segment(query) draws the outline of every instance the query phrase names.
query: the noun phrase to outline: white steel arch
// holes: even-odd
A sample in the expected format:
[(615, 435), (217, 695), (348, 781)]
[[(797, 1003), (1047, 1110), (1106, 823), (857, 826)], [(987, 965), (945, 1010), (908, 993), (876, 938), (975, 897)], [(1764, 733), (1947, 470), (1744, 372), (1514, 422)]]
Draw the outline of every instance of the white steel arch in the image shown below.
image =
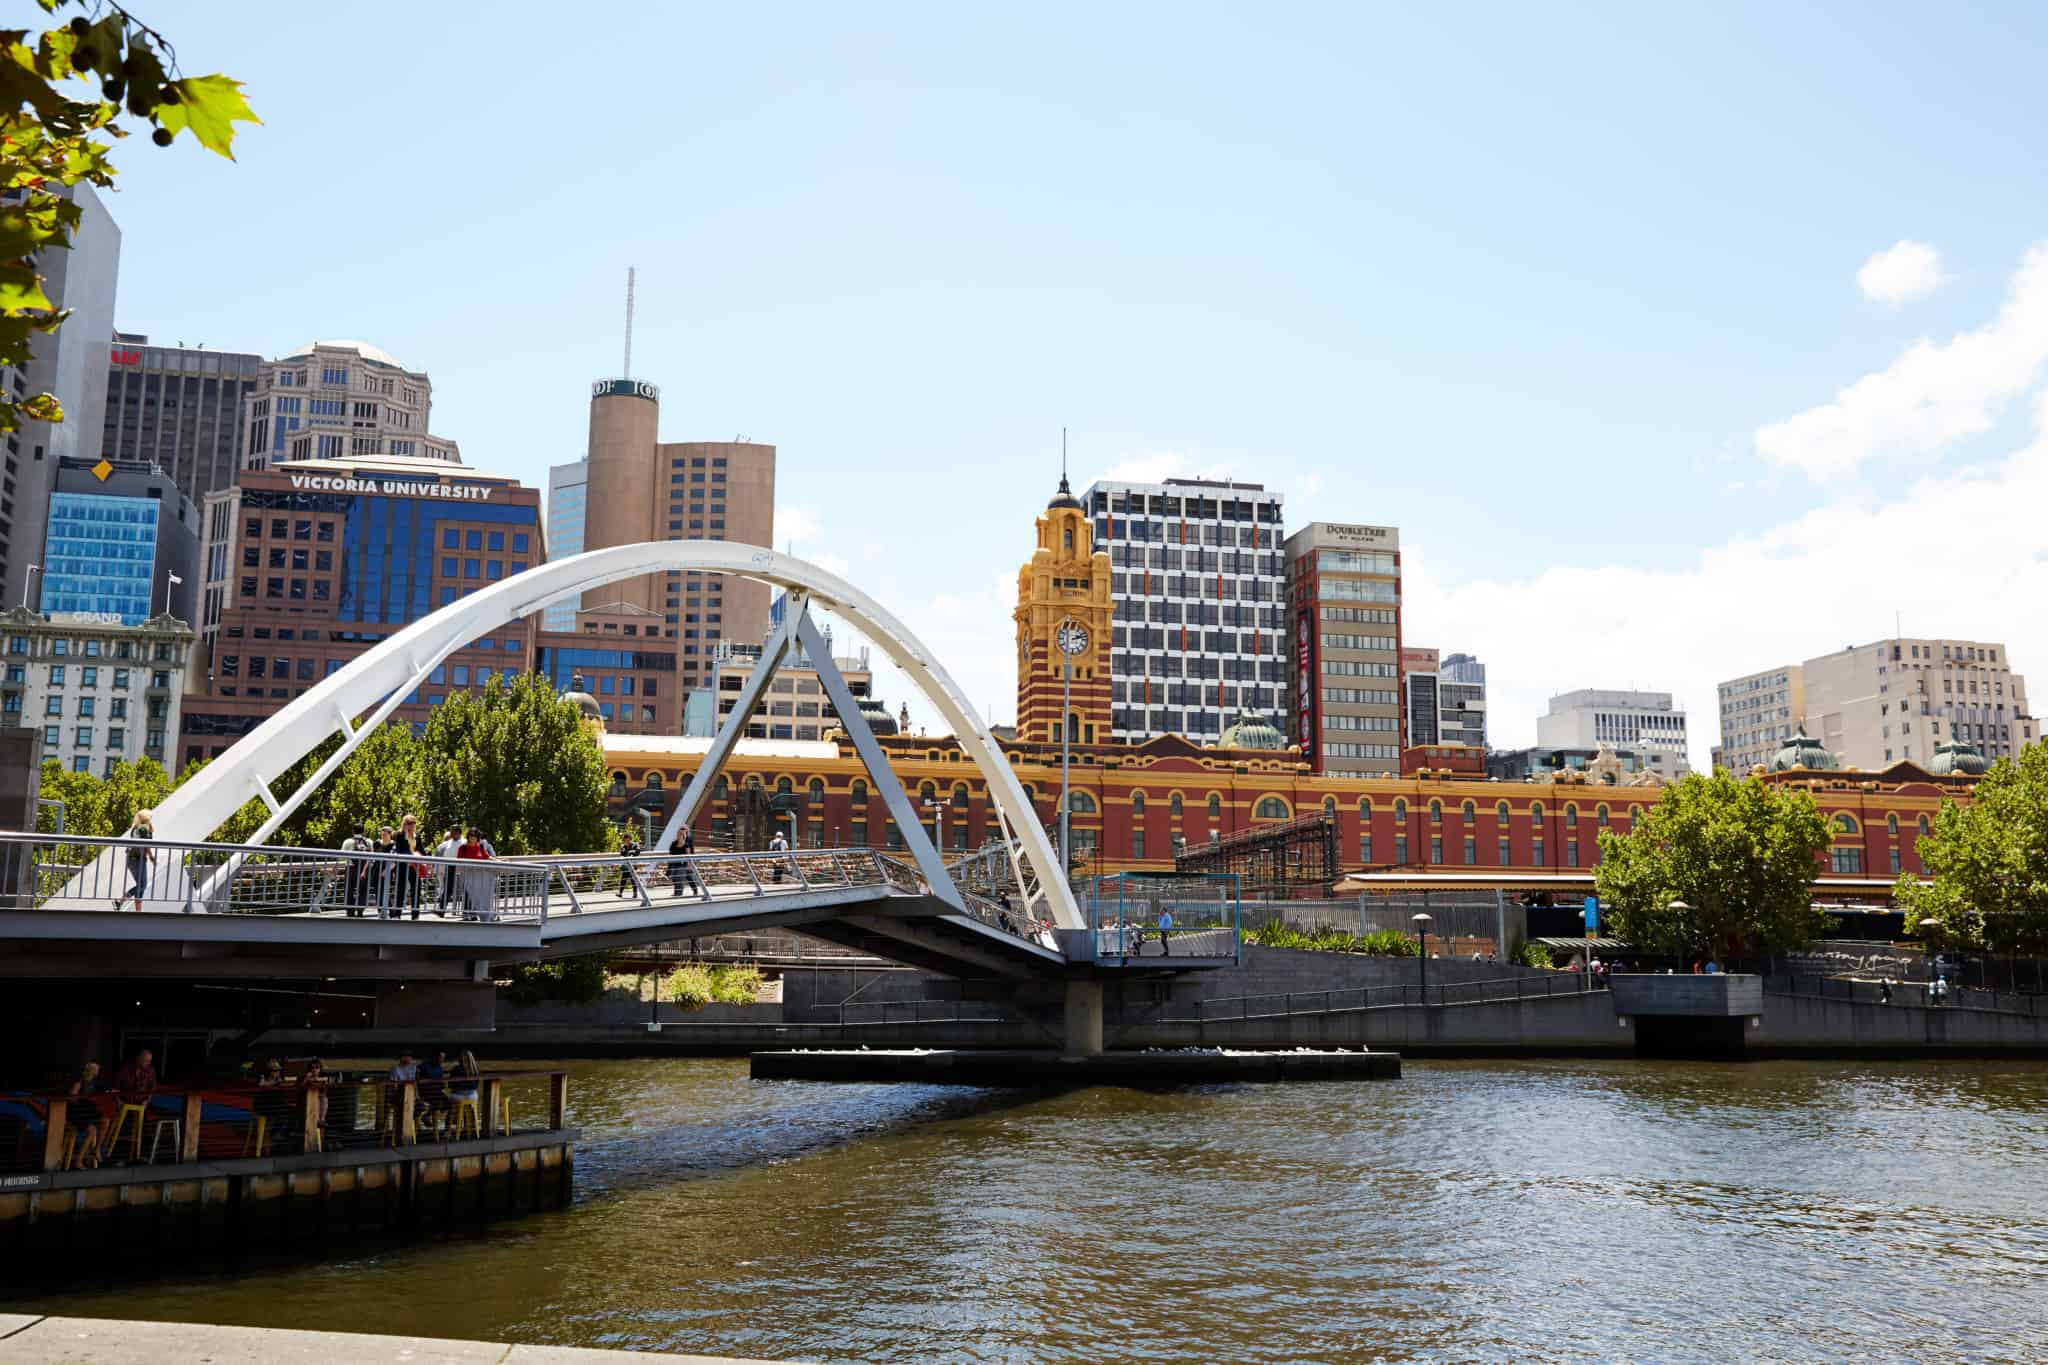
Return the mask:
[[(261, 843), (450, 653), (485, 634), (570, 595), (617, 581), (670, 570), (726, 573), (790, 590), (846, 616), (918, 686), (952, 728), (957, 741), (980, 772), (1020, 855), (1043, 888), (1050, 918), (1062, 929), (1086, 927), (1059, 862), (1017, 778), (974, 708), (929, 650), (891, 613), (845, 580), (815, 565), (762, 547), (719, 541), (663, 541), (608, 548), (549, 562), (479, 590), (405, 628), (310, 688), (306, 694), (263, 722), (155, 807), (157, 838), (201, 842), (251, 798), (262, 799), (274, 813), (249, 842)], [(345, 743), (297, 791), (279, 797), (268, 783), (339, 728)], [(353, 718), (371, 711), (359, 726)]]

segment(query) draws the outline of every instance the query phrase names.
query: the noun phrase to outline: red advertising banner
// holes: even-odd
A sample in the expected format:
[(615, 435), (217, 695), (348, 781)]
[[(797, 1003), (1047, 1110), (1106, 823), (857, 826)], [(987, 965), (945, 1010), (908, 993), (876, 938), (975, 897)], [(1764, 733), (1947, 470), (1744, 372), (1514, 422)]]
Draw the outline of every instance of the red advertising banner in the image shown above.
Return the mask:
[(1297, 606), (1295, 653), (1297, 709), (1297, 738), (1304, 757), (1320, 767), (1316, 750), (1319, 733), (1319, 695), (1315, 663), (1315, 614), (1313, 606)]

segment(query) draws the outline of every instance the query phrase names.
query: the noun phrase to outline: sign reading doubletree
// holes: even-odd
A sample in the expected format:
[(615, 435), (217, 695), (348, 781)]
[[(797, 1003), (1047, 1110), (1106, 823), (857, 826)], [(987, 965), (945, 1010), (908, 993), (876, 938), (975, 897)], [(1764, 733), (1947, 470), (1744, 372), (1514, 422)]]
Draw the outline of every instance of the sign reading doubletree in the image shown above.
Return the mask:
[(622, 378), (594, 382), (592, 388), (593, 397), (632, 396), (658, 402), (659, 398), (658, 387), (651, 383)]

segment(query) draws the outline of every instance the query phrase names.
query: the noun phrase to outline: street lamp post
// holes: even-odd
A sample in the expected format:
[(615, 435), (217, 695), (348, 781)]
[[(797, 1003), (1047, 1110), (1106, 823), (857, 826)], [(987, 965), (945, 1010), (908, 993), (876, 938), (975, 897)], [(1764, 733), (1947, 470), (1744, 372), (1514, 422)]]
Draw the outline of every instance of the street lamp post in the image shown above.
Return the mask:
[[(1922, 932), (1923, 938), (1940, 934), (1945, 928), (1940, 920), (1927, 916), (1917, 922), (1917, 926)], [(1940, 952), (1934, 954), (1933, 978), (1925, 990), (1930, 1002), (1937, 1002), (1935, 982), (1940, 979), (1941, 967)]]
[(1668, 903), (1667, 910), (1671, 912), (1675, 918), (1683, 918), (1692, 912), (1693, 907), (1681, 899), (1675, 898)]
[(1426, 1005), (1427, 971), (1427, 940), (1429, 928), (1434, 919), (1428, 913), (1419, 913), (1411, 916), (1411, 922), (1416, 925), (1419, 937), (1419, 953), (1418, 958), (1421, 1001)]
[(945, 848), (945, 815), (946, 803), (938, 799), (930, 799), (921, 803), (925, 809), (935, 812), (936, 838), (938, 848), (943, 852)]

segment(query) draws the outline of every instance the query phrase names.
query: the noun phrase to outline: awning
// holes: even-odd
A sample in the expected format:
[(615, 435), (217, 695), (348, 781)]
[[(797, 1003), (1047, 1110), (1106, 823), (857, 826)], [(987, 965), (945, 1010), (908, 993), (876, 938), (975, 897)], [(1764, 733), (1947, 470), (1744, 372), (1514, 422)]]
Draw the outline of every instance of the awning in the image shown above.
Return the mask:
[(1617, 950), (1633, 950), (1625, 941), (1601, 937), (1589, 939), (1582, 937), (1540, 937), (1532, 940), (1550, 949), (1584, 954), (1589, 949), (1598, 952)]

